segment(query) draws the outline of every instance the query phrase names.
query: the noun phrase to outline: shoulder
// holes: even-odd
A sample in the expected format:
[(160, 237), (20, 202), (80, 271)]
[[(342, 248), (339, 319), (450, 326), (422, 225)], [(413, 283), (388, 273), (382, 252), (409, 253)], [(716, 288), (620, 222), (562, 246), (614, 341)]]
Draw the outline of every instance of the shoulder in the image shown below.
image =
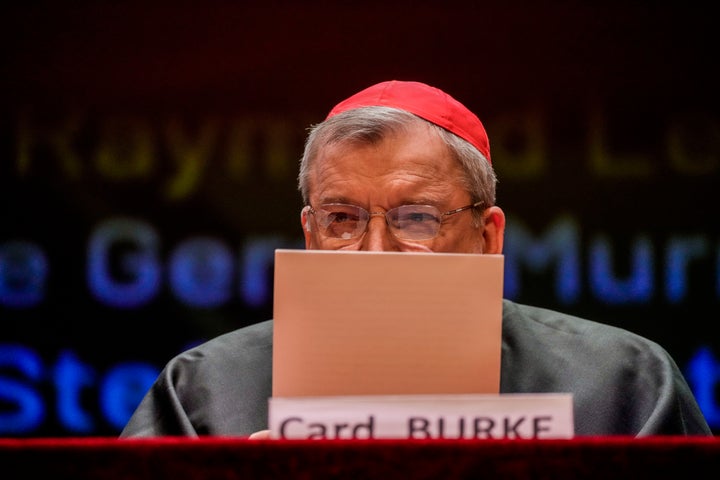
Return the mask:
[(667, 351), (656, 342), (625, 329), (546, 309), (505, 301), (503, 307), (503, 331), (501, 387), (502, 392), (573, 392), (577, 434), (584, 435), (609, 434), (622, 435), (681, 434), (693, 433), (706, 434), (710, 431), (688, 385), (674, 360)]
[(167, 369), (191, 369), (202, 371), (219, 368), (227, 372), (235, 367), (246, 370), (265, 364), (272, 359), (273, 320), (267, 320), (231, 331), (213, 338), (181, 353), (168, 362)]
[(272, 360), (272, 321), (265, 321), (223, 334), (178, 354), (167, 363), (134, 414), (124, 432), (124, 436), (173, 435), (247, 435), (267, 427), (267, 399), (271, 394)]
[(253, 324), (222, 334), (191, 349), (188, 352), (231, 348), (234, 349), (239, 346), (254, 348), (261, 348), (264, 346), (272, 344), (273, 324), (273, 320), (268, 320)]
[(584, 318), (545, 308), (516, 303), (508, 300), (503, 300), (503, 323), (512, 330), (523, 329), (533, 331), (533, 334), (545, 334), (568, 339), (574, 337), (580, 338), (591, 335), (598, 339), (627, 340), (655, 346), (656, 343), (629, 330)]
[(576, 363), (582, 361), (625, 364), (628, 368), (637, 361), (658, 366), (663, 365), (667, 368), (672, 368), (673, 361), (665, 349), (656, 342), (626, 329), (544, 308), (520, 304), (505, 299), (503, 306), (503, 336), (504, 348), (513, 351), (519, 349), (527, 349), (547, 355), (567, 355), (572, 357)]

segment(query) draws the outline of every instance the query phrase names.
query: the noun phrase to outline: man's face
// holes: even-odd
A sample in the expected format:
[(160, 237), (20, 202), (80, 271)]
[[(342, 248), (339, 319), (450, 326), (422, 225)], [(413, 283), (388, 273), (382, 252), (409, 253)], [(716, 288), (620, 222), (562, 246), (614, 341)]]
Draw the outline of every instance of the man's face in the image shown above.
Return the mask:
[[(435, 206), (441, 213), (471, 204), (472, 200), (461, 181), (463, 173), (457, 161), (453, 159), (441, 138), (426, 123), (418, 121), (403, 131), (387, 137), (380, 143), (373, 145), (361, 145), (345, 144), (328, 146), (321, 150), (314, 162), (309, 180), (310, 204), (316, 209), (322, 204), (339, 203), (361, 206), (369, 212), (385, 212), (400, 205), (423, 204)], [(313, 214), (304, 209), (301, 217), (307, 249), (337, 249), (379, 251), (423, 251), (467, 253), (501, 253), (504, 216), (499, 207), (491, 207), (483, 212), (484, 225), (478, 225), (470, 209), (444, 218), (439, 233), (433, 239), (409, 241), (397, 238), (389, 229), (384, 216), (378, 215), (370, 217), (365, 233), (356, 238), (345, 240), (327, 237), (322, 234)]]

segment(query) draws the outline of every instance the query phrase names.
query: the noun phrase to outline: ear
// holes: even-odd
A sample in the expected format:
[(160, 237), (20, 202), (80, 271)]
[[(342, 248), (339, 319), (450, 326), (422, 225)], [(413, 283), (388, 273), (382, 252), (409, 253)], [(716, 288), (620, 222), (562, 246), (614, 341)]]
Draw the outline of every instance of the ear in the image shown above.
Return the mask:
[(301, 211), (301, 223), (305, 240), (305, 248), (310, 250), (312, 241), (311, 223), (308, 217), (309, 212), (310, 208), (309, 206), (305, 206)]
[(483, 236), (484, 244), (483, 253), (488, 254), (502, 254), (503, 248), (505, 224), (506, 223), (504, 211), (500, 207), (494, 206), (487, 209), (483, 212), (483, 219), (484, 223), (483, 232)]

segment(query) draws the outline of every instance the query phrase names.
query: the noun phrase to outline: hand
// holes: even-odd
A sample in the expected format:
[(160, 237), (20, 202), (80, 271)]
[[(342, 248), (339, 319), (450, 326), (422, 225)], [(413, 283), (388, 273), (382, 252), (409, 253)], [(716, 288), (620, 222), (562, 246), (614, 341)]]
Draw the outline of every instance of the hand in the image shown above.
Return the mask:
[(265, 440), (270, 439), (270, 430), (262, 430), (251, 434), (248, 438), (250, 440)]

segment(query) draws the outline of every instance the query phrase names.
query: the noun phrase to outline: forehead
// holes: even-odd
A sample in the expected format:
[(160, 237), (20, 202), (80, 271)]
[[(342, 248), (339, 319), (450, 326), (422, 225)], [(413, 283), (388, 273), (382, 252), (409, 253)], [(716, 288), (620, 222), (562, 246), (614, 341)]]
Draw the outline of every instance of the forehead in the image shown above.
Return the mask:
[(323, 183), (381, 180), (391, 179), (395, 176), (403, 176), (437, 182), (448, 183), (461, 175), (460, 164), (435, 127), (421, 120), (382, 133), (381, 137), (366, 138), (361, 136), (353, 136), (330, 142), (318, 150), (313, 166), (311, 175), (316, 186)]

